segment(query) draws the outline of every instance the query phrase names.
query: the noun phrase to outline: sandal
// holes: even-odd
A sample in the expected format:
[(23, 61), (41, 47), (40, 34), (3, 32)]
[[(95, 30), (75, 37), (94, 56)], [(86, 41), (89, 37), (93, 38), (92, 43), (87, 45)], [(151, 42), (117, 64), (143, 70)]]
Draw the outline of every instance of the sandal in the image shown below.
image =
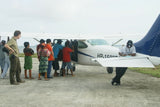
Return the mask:
[(49, 79), (47, 78), (45, 78), (45, 81), (49, 81)]
[(32, 77), (28, 78), (31, 79), (35, 79)]
[(27, 77), (25, 77), (25, 79), (30, 79)]

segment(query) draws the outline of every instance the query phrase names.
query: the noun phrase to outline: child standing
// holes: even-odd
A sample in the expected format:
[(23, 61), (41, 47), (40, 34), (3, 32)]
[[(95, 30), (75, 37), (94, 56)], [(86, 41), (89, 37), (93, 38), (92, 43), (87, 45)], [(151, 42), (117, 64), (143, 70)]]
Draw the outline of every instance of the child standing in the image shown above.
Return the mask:
[(39, 75), (38, 80), (42, 80), (41, 79), (40, 77), (41, 73), (45, 73), (45, 80), (48, 80), (47, 77), (48, 61), (48, 57), (50, 56), (50, 51), (45, 47), (45, 43), (42, 43), (39, 50), (38, 51), (38, 57), (40, 58), (39, 71)]
[(70, 48), (69, 47), (70, 42), (68, 41), (66, 41), (65, 44), (65, 46), (62, 51), (63, 51), (63, 62), (62, 67), (63, 71), (63, 75), (65, 78), (65, 68), (67, 65), (68, 70), (69, 68), (73, 77), (74, 76), (73, 73), (71, 62), (70, 53), (75, 51)]
[(25, 47), (23, 51), (25, 55), (25, 61), (24, 65), (25, 73), (25, 79), (28, 79), (27, 74), (27, 70), (29, 70), (29, 79), (34, 79), (32, 76), (31, 71), (32, 73), (31, 68), (32, 70), (32, 56), (34, 53), (34, 52), (30, 47), (29, 42), (25, 42), (24, 44), (24, 48)]

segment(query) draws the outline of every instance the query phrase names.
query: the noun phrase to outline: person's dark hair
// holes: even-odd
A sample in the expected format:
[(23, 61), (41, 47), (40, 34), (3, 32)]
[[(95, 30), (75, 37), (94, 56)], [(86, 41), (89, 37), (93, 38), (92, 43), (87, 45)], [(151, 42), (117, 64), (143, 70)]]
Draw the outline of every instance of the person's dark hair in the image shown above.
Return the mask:
[(1, 42), (3, 46), (7, 43), (6, 42), (5, 40), (1, 40), (3, 41)]
[(46, 42), (46, 43), (50, 43), (51, 41), (51, 39), (47, 39)]
[(68, 47), (70, 43), (68, 40), (65, 42), (65, 46)]
[(45, 48), (45, 43), (43, 43), (39, 46), (43, 49)]
[(128, 48), (131, 48), (133, 45), (133, 41), (132, 40), (128, 40), (127, 45)]
[(29, 45), (29, 42), (24, 42), (24, 46), (26, 49)]
[(17, 29), (14, 33), (15, 38), (16, 37), (20, 35), (22, 33), (18, 30)]
[(58, 44), (61, 44), (62, 42), (61, 38), (60, 40), (59, 38), (57, 41)]
[(46, 40), (42, 39), (40, 40), (40, 44), (45, 43), (45, 41)]

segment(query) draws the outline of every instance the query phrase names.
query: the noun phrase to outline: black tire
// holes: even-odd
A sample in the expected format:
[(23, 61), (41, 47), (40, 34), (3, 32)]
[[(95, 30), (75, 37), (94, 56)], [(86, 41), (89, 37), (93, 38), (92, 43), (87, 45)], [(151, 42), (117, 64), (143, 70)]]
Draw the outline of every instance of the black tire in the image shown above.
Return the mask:
[(107, 72), (110, 74), (114, 73), (113, 72), (113, 67), (107, 67)]

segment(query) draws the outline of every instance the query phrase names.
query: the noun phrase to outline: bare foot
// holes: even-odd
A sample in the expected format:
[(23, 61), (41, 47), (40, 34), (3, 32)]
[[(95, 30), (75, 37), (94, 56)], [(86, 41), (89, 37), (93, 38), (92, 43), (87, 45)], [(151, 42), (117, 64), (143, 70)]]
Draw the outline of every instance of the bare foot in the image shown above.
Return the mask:
[(25, 77), (25, 79), (30, 79), (27, 77)]
[(54, 77), (57, 77), (57, 73), (54, 73)]
[(49, 79), (47, 78), (45, 78), (45, 81), (49, 81)]
[(38, 80), (41, 80), (41, 78), (38, 78)]
[(31, 79), (35, 79), (32, 77), (28, 78)]
[(76, 75), (72, 74), (72, 78), (73, 77)]

